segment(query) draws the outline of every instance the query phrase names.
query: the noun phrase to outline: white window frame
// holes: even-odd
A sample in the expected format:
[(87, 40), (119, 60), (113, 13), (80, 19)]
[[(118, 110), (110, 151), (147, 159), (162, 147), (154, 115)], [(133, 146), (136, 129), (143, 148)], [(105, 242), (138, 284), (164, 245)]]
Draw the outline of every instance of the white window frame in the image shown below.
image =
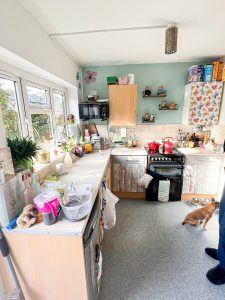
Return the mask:
[[(31, 108), (37, 108), (46, 109), (50, 109), (52, 108), (51, 101), (50, 92), (50, 88), (46, 86), (40, 84), (32, 81), (26, 80), (26, 95), (28, 103), (28, 106)], [(36, 103), (31, 104), (29, 101), (28, 93), (27, 90), (27, 86), (29, 86), (40, 89), (44, 90), (48, 93), (46, 93), (47, 100), (47, 104), (34, 104)]]
[[(61, 91), (57, 89), (50, 88), (50, 94), (52, 106), (53, 111), (54, 123), (54, 128), (56, 128), (56, 124), (55, 120), (56, 120), (55, 116), (54, 101), (53, 93), (58, 94), (60, 94), (63, 98), (63, 110), (65, 119), (66, 131), (65, 133), (68, 134), (68, 130), (67, 117), (67, 109), (66, 100), (66, 96), (65, 92)], [(54, 133), (55, 135), (55, 130)]]
[[(21, 133), (21, 137), (30, 137), (34, 140), (34, 135), (31, 117), (32, 114), (50, 114), (51, 126), (51, 134), (55, 139), (55, 111), (53, 103), (53, 93), (59, 94), (63, 96), (63, 110), (65, 118), (66, 129), (65, 133), (68, 134), (67, 113), (68, 98), (67, 89), (63, 87), (56, 85), (54, 88), (54, 82), (51, 86), (51, 82), (46, 81), (46, 86), (45, 81), (41, 78), (29, 76), (31, 75), (18, 72), (20, 73), (15, 72), (15, 75), (4, 70), (0, 68), (0, 78), (11, 80), (15, 82), (16, 94), (18, 106), (19, 116), (19, 126)], [(28, 98), (27, 85), (43, 89), (47, 91), (47, 105), (35, 104), (30, 104)]]
[(27, 123), (25, 122), (26, 118), (23, 95), (22, 90), (21, 81), (20, 77), (15, 76), (7, 73), (8, 72), (4, 72), (0, 71), (0, 77), (7, 80), (13, 81), (15, 84), (15, 88), (17, 100), (18, 109), (19, 119), (19, 127), (21, 132), (20, 137), (25, 137), (29, 135)]

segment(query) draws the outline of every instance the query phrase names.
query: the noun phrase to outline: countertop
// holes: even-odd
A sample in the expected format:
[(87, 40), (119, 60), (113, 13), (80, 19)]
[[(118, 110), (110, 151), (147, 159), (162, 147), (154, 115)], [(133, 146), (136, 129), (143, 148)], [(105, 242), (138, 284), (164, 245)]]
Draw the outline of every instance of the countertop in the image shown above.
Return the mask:
[[(92, 184), (92, 193), (93, 205), (102, 182), (105, 173), (109, 164), (111, 155), (117, 155), (146, 156), (146, 150), (142, 147), (129, 148), (123, 147), (118, 147), (112, 149), (106, 150), (101, 153), (96, 152), (84, 156), (71, 167), (68, 174), (60, 177), (60, 181), (62, 181), (62, 183), (69, 184), (73, 181), (79, 184)], [(12, 230), (7, 230), (8, 233), (30, 234), (62, 235), (77, 236), (82, 236), (89, 218), (89, 214), (83, 220), (75, 222), (71, 222), (59, 219), (56, 223), (50, 226), (46, 226), (43, 222), (38, 224), (36, 224), (29, 228), (25, 229), (16, 228)], [(216, 153), (202, 148), (178, 148), (179, 151), (186, 155), (214, 155), (225, 156), (225, 154)], [(6, 231), (6, 229), (2, 230)]]
[(117, 148), (113, 148), (111, 152), (111, 155), (122, 155), (126, 156), (124, 155), (139, 156), (147, 156), (147, 153), (144, 147), (134, 147), (130, 148), (124, 147), (115, 147)]
[(217, 153), (206, 149), (204, 148), (197, 147), (193, 148), (178, 148), (179, 151), (185, 155), (205, 155), (210, 156), (208, 155), (223, 156), (225, 157), (225, 153)]
[[(93, 204), (94, 204), (98, 191), (102, 183), (103, 177), (107, 169), (110, 159), (111, 149), (102, 152), (101, 154), (97, 152), (90, 154), (84, 156), (71, 167), (68, 174), (60, 177), (60, 181), (62, 181), (62, 183), (69, 184), (73, 181), (78, 184), (92, 184), (92, 194)], [(89, 215), (80, 221), (75, 222), (71, 222), (59, 219), (54, 225), (46, 226), (43, 222), (36, 224), (29, 228), (25, 229), (16, 228), (12, 230), (2, 229), (8, 233), (31, 234), (61, 235), (78, 236), (82, 236), (89, 218)]]

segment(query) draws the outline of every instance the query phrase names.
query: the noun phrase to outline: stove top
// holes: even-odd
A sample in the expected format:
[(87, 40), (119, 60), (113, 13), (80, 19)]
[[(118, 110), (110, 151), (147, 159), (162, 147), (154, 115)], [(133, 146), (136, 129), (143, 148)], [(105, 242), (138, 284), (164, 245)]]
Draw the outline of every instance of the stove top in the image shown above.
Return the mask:
[(149, 150), (147, 147), (145, 148), (149, 157), (149, 160), (152, 162), (162, 162), (166, 163), (175, 162), (180, 162), (184, 163), (184, 155), (176, 149), (173, 149), (171, 152), (165, 151), (162, 152)]

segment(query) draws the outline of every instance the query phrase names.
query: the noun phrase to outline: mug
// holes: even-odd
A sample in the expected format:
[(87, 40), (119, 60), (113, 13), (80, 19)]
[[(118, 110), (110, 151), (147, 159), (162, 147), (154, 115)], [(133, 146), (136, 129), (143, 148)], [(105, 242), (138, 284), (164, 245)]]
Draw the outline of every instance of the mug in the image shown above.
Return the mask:
[(56, 166), (56, 172), (58, 175), (62, 175), (66, 173), (66, 169), (65, 168), (64, 163), (57, 163)]

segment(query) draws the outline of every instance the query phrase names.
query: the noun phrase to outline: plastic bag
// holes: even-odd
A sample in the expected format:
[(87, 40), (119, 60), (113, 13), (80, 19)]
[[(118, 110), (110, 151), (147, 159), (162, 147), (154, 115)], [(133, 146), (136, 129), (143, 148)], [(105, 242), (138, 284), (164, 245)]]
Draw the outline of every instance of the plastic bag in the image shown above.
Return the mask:
[(109, 229), (115, 226), (116, 222), (116, 214), (115, 205), (119, 200), (119, 198), (112, 193), (108, 188), (104, 189), (103, 190), (103, 218), (104, 228)]

